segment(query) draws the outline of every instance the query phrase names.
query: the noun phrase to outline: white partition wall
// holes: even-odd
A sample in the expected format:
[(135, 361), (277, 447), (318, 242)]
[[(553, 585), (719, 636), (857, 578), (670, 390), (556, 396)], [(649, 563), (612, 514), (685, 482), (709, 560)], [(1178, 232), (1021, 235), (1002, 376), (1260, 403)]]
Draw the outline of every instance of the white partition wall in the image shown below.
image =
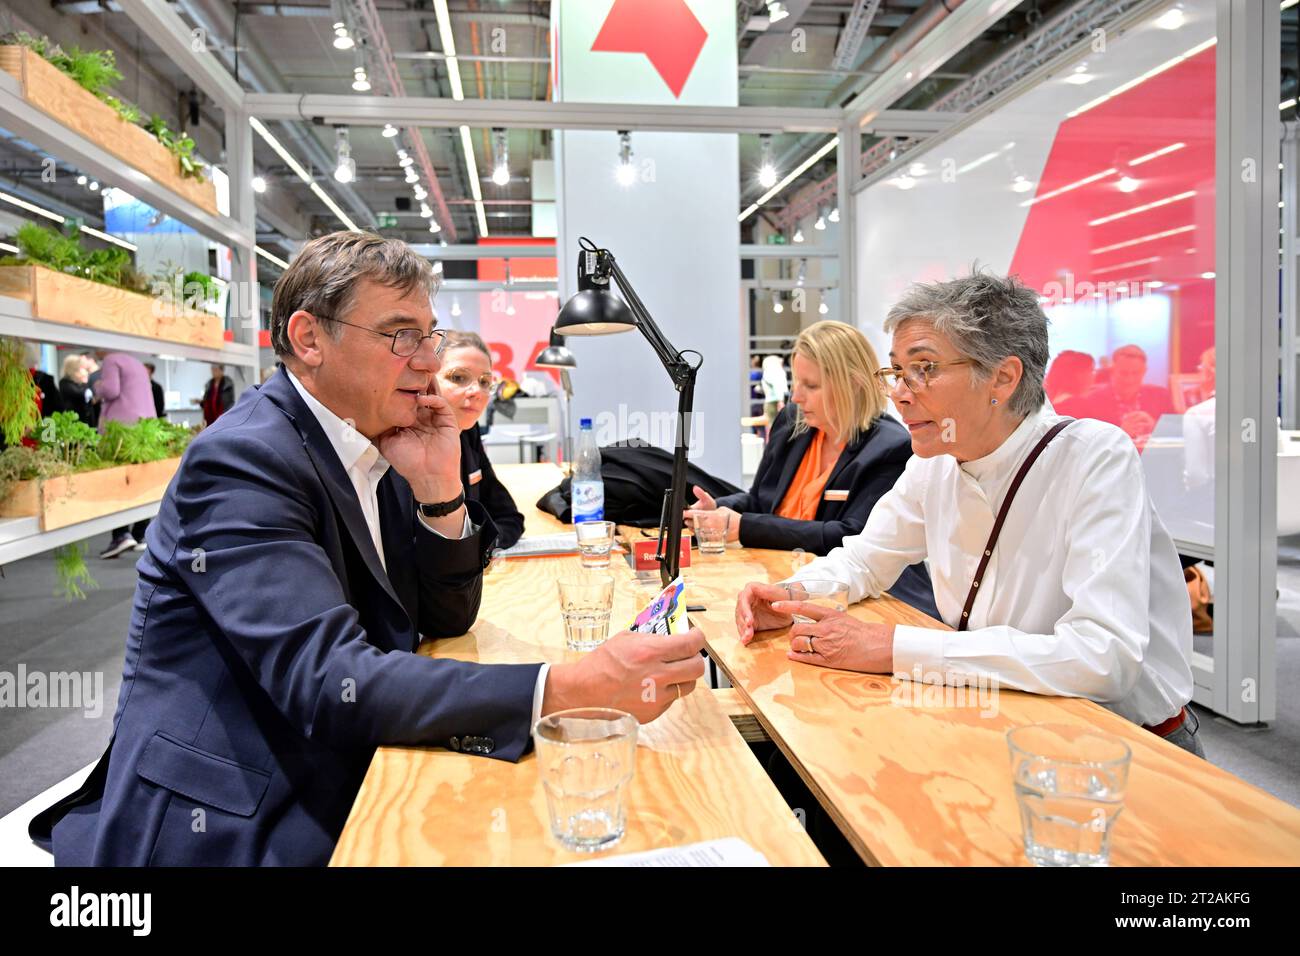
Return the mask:
[[(739, 418), (745, 413), (735, 382), (744, 376), (739, 308), (738, 149), (735, 134), (631, 133), (633, 182), (624, 186), (615, 177), (621, 145), (617, 132), (558, 131), (554, 136), (559, 217), (557, 246), (561, 303), (576, 292), (576, 248), (582, 235), (611, 251), (671, 343), (680, 350), (694, 349), (704, 356), (696, 391), (690, 460), (718, 476), (737, 482), (740, 477)], [(646, 16), (629, 3), (610, 0), (560, 0), (552, 5), (556, 100), (568, 103), (622, 103), (736, 106), (737, 78), (734, 4), (689, 0), (675, 19)], [(567, 341), (579, 364), (573, 374), (575, 418), (592, 417), (601, 442), (640, 437), (669, 450), (675, 441), (676, 392), (649, 346), (637, 332)]]

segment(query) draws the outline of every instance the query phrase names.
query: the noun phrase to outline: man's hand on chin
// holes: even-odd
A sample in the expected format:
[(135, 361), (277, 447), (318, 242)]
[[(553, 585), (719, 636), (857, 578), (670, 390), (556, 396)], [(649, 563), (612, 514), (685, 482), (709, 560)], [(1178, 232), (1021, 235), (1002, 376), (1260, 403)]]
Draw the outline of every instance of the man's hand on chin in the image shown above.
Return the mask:
[[(451, 407), (436, 391), (436, 383), (430, 386), (435, 391), (417, 396), (416, 420), (412, 426), (391, 429), (378, 437), (376, 447), (393, 468), (409, 483), (416, 501), (423, 504), (437, 504), (455, 499), (462, 491), (460, 472), (460, 430)], [(463, 506), (447, 516), (424, 519), (427, 524), (448, 537), (459, 538), (464, 525), (465, 510)]]

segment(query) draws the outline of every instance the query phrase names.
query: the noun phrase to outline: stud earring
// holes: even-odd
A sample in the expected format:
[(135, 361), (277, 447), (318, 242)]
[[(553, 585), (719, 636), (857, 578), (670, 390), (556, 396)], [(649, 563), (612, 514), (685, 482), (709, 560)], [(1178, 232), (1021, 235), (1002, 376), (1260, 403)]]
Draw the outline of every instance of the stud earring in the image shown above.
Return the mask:
[(995, 398), (991, 400), (991, 404), (995, 406), (998, 404), (998, 400)]

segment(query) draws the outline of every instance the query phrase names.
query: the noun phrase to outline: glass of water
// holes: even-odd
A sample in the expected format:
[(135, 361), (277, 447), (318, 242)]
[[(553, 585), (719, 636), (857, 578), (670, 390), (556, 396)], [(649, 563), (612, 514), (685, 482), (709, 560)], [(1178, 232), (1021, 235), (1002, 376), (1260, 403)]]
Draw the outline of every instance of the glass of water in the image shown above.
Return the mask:
[(1046, 724), (1017, 727), (1007, 734), (1015, 792), (1020, 812), (1026, 857), (1037, 866), (1108, 866), (1111, 828), (1122, 811), (1132, 752), (1122, 740), (1086, 727)]
[(610, 521), (585, 521), (574, 525), (582, 566), (586, 568), (598, 569), (608, 567), (615, 533), (615, 523)]
[[(786, 584), (791, 596), (790, 600), (809, 603), (837, 611), (846, 611), (848, 603), (848, 586), (838, 581), (827, 579), (807, 579)], [(792, 617), (796, 623), (811, 623), (812, 619), (795, 613)]]
[(570, 851), (591, 852), (608, 848), (622, 839), (626, 828), (625, 790), (635, 773), (637, 720), (625, 712), (601, 707), (558, 711), (540, 719), (534, 727), (534, 737), (553, 836)]
[(700, 554), (717, 555), (724, 554), (726, 549), (726, 528), (727, 516), (714, 512), (703, 511), (694, 513), (694, 529)]
[(614, 578), (607, 574), (590, 574), (561, 578), (558, 583), (559, 593), (567, 647), (571, 650), (588, 651), (604, 643), (607, 638), (614, 591)]

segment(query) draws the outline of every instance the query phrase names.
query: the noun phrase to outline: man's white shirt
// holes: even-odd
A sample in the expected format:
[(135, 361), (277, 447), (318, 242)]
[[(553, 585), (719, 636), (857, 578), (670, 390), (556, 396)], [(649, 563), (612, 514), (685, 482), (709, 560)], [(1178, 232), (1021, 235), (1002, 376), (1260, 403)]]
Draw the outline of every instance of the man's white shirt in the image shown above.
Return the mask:
[[(1120, 428), (1083, 418), (1067, 426), (1037, 459), (1016, 494), (963, 633), (898, 624), (894, 636), (894, 670), (897, 675), (961, 684), (990, 679), (1003, 688), (1092, 699), (1136, 723), (1153, 726), (1178, 713), (1192, 696), (1190, 604), (1176, 548), (1149, 501), (1138, 452)], [(790, 580), (832, 577), (849, 585), (851, 602), (878, 596), (893, 585), (906, 566), (928, 558), (937, 607), (944, 622), (955, 628), (1001, 503), (1022, 461), (1059, 416), (1047, 405), (1025, 419), (997, 451), (966, 464), (949, 455), (911, 459), (893, 489), (878, 500), (861, 534), (844, 538), (842, 546), (799, 570)]]

